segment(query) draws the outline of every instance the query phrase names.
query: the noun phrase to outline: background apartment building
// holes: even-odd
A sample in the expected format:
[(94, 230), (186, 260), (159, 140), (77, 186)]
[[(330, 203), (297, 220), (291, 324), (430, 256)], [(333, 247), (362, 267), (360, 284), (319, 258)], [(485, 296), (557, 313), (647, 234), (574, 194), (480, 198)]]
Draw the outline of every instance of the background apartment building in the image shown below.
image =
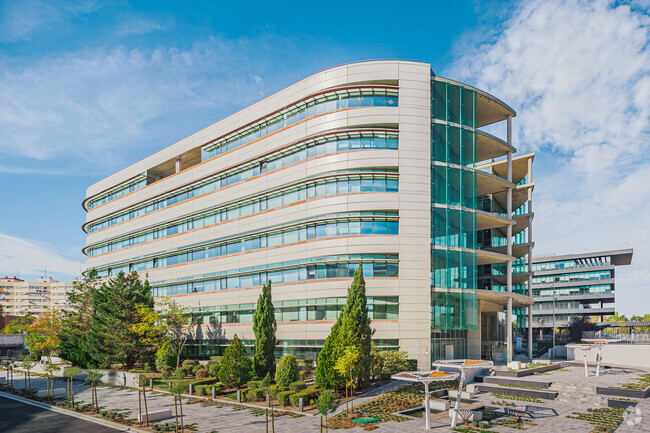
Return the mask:
[(544, 333), (552, 332), (553, 324), (553, 311), (555, 311), (555, 327), (563, 328), (576, 316), (598, 317), (601, 322), (608, 316), (615, 313), (615, 267), (631, 264), (633, 249), (618, 250), (550, 256), (533, 257), (532, 264), (534, 273), (532, 289), (535, 302), (533, 309), (533, 325)]
[[(90, 186), (84, 199), (87, 265), (105, 278), (133, 270), (148, 276), (156, 297), (172, 297), (191, 313), (198, 332), (187, 348), (192, 356), (203, 357), (220, 353), (236, 333), (249, 348), (253, 344), (252, 317), (262, 284), (271, 280), (278, 321), (279, 352), (316, 357), (342, 306), (354, 271), (361, 264), (366, 281), (375, 343), (380, 348), (407, 350), (425, 369), (433, 359), (502, 356), (505, 341), (498, 332), (499, 314), (530, 314), (529, 281), (533, 274), (526, 260), (532, 249), (532, 154), (515, 157), (511, 137), (513, 110), (497, 98), (470, 86), (434, 75), (428, 63), (408, 61), (369, 61), (337, 66), (312, 75)], [(507, 137), (501, 139), (479, 129), (497, 122), (506, 122)]]
[(38, 314), (53, 309), (59, 309), (63, 310), (69, 308), (68, 295), (73, 291), (73, 283), (59, 282), (51, 278), (40, 278), (35, 282), (26, 282), (15, 277), (5, 277), (0, 279), (0, 304), (5, 315), (21, 316)]

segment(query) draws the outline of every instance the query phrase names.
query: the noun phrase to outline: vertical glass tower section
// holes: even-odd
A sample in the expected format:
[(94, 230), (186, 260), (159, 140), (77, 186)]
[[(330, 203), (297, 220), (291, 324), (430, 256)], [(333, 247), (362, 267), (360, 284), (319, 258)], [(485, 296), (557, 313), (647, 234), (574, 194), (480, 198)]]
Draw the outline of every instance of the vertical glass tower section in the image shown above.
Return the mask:
[(431, 172), (432, 186), (431, 273), (432, 295), (432, 335), (431, 354), (432, 360), (451, 357), (462, 358), (466, 356), (466, 330), (477, 328), (477, 275), (476, 176), (476, 91), (432, 77), (432, 151)]

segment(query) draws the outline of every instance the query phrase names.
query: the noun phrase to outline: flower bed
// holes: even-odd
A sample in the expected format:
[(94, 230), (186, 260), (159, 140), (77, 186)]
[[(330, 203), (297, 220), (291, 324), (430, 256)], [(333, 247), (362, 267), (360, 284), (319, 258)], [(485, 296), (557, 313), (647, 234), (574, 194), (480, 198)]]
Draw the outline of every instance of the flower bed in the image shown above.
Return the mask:
[(541, 400), (533, 397), (529, 397), (511, 394), (499, 393), (492, 393), (491, 395), (498, 398), (513, 400), (517, 400), (521, 401), (539, 403), (543, 403), (545, 402)]

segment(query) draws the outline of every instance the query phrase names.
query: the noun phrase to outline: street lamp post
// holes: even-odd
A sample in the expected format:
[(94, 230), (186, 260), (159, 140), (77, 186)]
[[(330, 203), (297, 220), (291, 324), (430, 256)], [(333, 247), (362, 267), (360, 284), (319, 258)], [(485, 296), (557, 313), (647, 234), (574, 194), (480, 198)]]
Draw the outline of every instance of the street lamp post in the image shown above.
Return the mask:
[(552, 286), (552, 296), (553, 316), (553, 354), (555, 357), (556, 347), (556, 328), (555, 307), (555, 282), (553, 279)]

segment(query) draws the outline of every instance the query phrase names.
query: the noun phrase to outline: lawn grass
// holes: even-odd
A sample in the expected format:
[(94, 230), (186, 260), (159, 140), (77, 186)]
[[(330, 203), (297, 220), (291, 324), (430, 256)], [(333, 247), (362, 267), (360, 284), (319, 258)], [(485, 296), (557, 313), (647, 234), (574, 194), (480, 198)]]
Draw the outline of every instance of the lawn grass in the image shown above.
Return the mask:
[(545, 402), (537, 398), (531, 397), (522, 396), (510, 394), (500, 393), (491, 393), (492, 396), (499, 398), (511, 400), (516, 400), (528, 402), (539, 403), (543, 403)]
[(625, 409), (613, 408), (601, 408), (599, 409), (587, 409), (587, 413), (573, 412), (573, 415), (568, 415), (567, 418), (568, 418), (586, 421), (595, 426), (591, 433), (602, 432), (614, 432), (619, 425), (623, 422), (626, 413)]

